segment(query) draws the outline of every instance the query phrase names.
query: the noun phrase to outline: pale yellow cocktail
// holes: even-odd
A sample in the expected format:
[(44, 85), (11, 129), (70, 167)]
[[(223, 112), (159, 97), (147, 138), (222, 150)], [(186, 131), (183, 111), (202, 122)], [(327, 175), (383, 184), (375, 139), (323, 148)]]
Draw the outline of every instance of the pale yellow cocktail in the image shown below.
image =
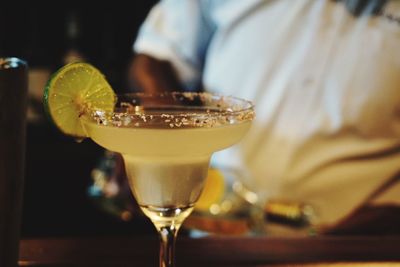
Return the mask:
[(164, 266), (173, 266), (173, 244), (178, 230), (184, 220), (191, 212), (202, 191), (208, 171), (209, 162), (213, 152), (226, 148), (238, 142), (248, 130), (254, 117), (253, 106), (249, 102), (231, 97), (226, 97), (205, 93), (167, 93), (160, 95), (132, 94), (119, 97), (114, 112), (105, 112), (101, 110), (93, 110), (82, 116), (81, 121), (86, 135), (99, 145), (109, 150), (122, 154), (132, 192), (142, 210), (152, 221), (161, 235), (162, 242), (160, 259)]

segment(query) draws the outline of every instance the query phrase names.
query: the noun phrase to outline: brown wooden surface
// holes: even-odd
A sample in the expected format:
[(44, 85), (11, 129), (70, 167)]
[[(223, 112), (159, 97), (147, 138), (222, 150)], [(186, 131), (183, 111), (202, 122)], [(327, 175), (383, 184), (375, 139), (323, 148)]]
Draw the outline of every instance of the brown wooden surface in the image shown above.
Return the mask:
[[(186, 237), (178, 238), (177, 247), (177, 266), (207, 266), (211, 267), (222, 266), (265, 266), (269, 265), (292, 266), (340, 266), (346, 263), (352, 266), (367, 266), (372, 263), (377, 266), (400, 266), (400, 237), (325, 237), (303, 238), (250, 238), (220, 237), (193, 239)], [(138, 238), (133, 237), (106, 237), (96, 238), (38, 239), (22, 240), (20, 248), (20, 266), (157, 266), (158, 256), (158, 241), (156, 237), (152, 238), (143, 237)]]

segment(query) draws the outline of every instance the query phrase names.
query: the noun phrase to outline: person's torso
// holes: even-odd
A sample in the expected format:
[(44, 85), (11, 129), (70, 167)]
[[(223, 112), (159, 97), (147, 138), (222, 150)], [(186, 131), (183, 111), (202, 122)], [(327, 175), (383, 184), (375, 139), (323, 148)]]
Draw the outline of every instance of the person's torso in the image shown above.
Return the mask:
[[(343, 3), (329, 0), (273, 0), (269, 1), (253, 0), (246, 1), (226, 0), (213, 5), (210, 17), (217, 27), (208, 49), (204, 69), (203, 82), (206, 89), (249, 99), (255, 103), (257, 116), (252, 129), (240, 147), (244, 152), (244, 158), (252, 176), (256, 178), (255, 188), (270, 188), (285, 196), (318, 202), (322, 207), (339, 194), (345, 195), (337, 204), (343, 215), (347, 207), (359, 202), (388, 177), (400, 168), (400, 102), (400, 19), (400, 1), (389, 1), (380, 14), (352, 16)], [(336, 219), (335, 215), (323, 214), (324, 220), (329, 221)], [(319, 199), (321, 194), (327, 197), (323, 200)]]

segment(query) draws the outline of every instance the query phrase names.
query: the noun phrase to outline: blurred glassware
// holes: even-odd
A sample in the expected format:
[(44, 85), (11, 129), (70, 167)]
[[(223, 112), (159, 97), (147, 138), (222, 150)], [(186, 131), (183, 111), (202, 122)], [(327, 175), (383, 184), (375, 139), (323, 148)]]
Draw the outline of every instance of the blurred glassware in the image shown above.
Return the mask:
[(241, 181), (249, 179), (244, 173), (238, 169), (230, 167), (220, 166), (212, 166), (211, 168), (222, 173), (224, 181), (224, 194), (218, 202), (210, 204), (208, 210), (198, 209), (188, 218), (185, 227), (201, 232), (195, 235), (219, 234), (238, 235), (250, 235), (254, 236), (263, 235), (299, 235), (306, 236), (316, 234), (313, 226), (316, 216), (316, 212), (310, 204), (294, 202), (286, 200), (271, 199), (264, 205), (259, 204), (264, 202), (260, 201), (258, 195), (254, 192), (250, 191)]
[[(316, 214), (313, 207), (305, 203), (292, 202), (285, 200), (269, 200), (265, 206), (261, 206), (257, 194), (249, 190), (241, 181), (246, 180), (245, 174), (236, 168), (220, 166), (211, 166), (204, 191), (192, 214), (185, 222), (183, 227), (187, 229), (193, 237), (203, 236), (212, 234), (233, 235), (301, 235), (306, 236), (315, 234), (313, 224)], [(127, 222), (132, 220), (135, 216), (145, 218), (131, 194), (127, 180), (125, 176), (123, 161), (119, 154), (105, 150), (104, 154), (91, 173), (91, 184), (88, 190), (88, 194), (98, 208), (114, 217)]]
[(105, 150), (103, 155), (91, 173), (91, 184), (88, 189), (88, 196), (92, 199), (94, 204), (101, 210), (123, 221), (130, 221), (134, 215), (141, 214), (140, 210), (130, 191), (127, 179), (125, 178), (124, 164), (121, 156), (117, 153)]

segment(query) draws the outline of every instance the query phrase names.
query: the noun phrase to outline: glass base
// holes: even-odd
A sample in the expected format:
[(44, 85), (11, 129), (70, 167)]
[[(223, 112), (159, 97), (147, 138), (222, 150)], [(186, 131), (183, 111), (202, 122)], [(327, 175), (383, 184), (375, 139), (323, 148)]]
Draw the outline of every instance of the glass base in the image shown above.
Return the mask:
[(175, 227), (180, 226), (183, 222), (185, 218), (187, 218), (193, 209), (193, 205), (188, 206), (184, 207), (166, 207), (144, 206), (140, 205), (141, 209), (146, 216), (149, 217), (158, 230), (160, 227), (164, 227), (168, 226), (175, 225)]

